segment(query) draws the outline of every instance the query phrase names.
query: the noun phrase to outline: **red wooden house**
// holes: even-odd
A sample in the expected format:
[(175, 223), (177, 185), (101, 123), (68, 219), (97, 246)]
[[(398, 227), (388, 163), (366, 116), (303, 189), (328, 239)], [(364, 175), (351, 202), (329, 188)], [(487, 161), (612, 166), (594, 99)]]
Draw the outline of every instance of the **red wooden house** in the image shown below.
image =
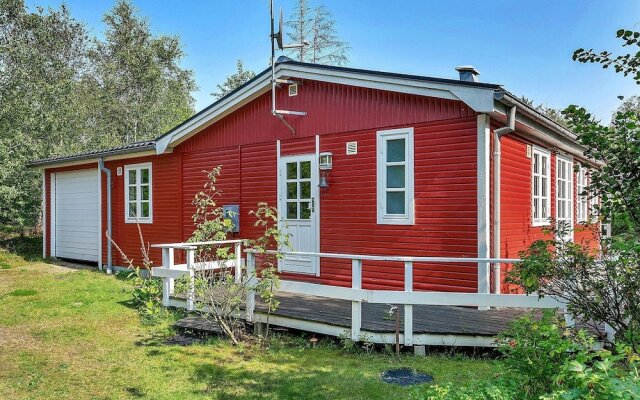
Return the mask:
[[(139, 255), (139, 242), (135, 219), (140, 220), (145, 239), (151, 243), (183, 242), (192, 234), (193, 197), (201, 189), (206, 177), (202, 171), (221, 165), (219, 204), (239, 206), (239, 232), (232, 234), (237, 238), (251, 238), (257, 234), (250, 212), (260, 201), (277, 205), (297, 250), (315, 252), (415, 256), (514, 258), (535, 239), (544, 237), (543, 231), (553, 218), (576, 226), (589, 217), (588, 201), (580, 194), (586, 183), (585, 167), (589, 164), (573, 133), (527, 105), (499, 85), (477, 82), (477, 72), (471, 67), (459, 68), (460, 79), (444, 79), (311, 64), (282, 60), (275, 66), (276, 77), (289, 82), (279, 85), (275, 94), (278, 108), (306, 112), (306, 116), (284, 115), (287, 125), (273, 115), (269, 69), (157, 139), (117, 148), (33, 162), (43, 171), (44, 249), (45, 256), (83, 260), (121, 267), (119, 254), (109, 259), (104, 231), (108, 231), (127, 254)], [(506, 291), (499, 269), (471, 264), (415, 265), (414, 290), (474, 292)], [(280, 266), (282, 273), (299, 280), (342, 286), (351, 285), (351, 265), (345, 260), (286, 259)], [(364, 264), (363, 286), (373, 289), (403, 288), (403, 266), (373, 262)], [(320, 169), (319, 158), (330, 153), (331, 169)], [(591, 234), (576, 229), (572, 233), (576, 242)], [(158, 248), (151, 252), (157, 266), (161, 260)], [(319, 188), (320, 178), (326, 178), (327, 187)]]

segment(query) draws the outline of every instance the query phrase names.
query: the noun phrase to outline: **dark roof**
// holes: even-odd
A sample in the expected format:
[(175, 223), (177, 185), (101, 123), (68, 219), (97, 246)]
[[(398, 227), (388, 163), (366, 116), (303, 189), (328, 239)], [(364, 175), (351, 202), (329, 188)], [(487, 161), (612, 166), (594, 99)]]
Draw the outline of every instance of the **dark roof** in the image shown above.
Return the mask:
[[(138, 142), (123, 146), (102, 150), (98, 150), (85, 153), (56, 157), (34, 161), (28, 164), (31, 167), (35, 167), (59, 163), (60, 162), (80, 160), (112, 155), (132, 153), (150, 149), (155, 149), (155, 143), (170, 134), (177, 129), (195, 119), (217, 105), (227, 97), (241, 90), (270, 72), (270, 67), (257, 74), (256, 76), (222, 98), (216, 101), (168, 131), (154, 140)], [(499, 89), (504, 90), (501, 85), (495, 84), (476, 82), (463, 81), (459, 80), (389, 72), (309, 63), (301, 62), (292, 60), (283, 56), (278, 58), (277, 64), (285, 64), (309, 67), (317, 69), (356, 73), (382, 77), (389, 77), (414, 80), (420, 81), (490, 89)]]
[(92, 159), (98, 157), (117, 155), (122, 154), (133, 153), (145, 150), (151, 150), (155, 149), (155, 140), (151, 140), (149, 141), (142, 141), (107, 149), (96, 150), (84, 153), (79, 153), (70, 155), (60, 156), (37, 160), (33, 161), (28, 164), (29, 167), (38, 167), (68, 161), (73, 161), (87, 159)]

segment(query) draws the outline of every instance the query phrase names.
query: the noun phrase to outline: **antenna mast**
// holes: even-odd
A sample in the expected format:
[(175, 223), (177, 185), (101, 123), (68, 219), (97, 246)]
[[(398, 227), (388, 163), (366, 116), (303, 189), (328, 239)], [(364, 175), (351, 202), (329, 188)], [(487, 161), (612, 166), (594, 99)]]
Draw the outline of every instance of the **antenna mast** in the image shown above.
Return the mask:
[(275, 59), (276, 43), (279, 50), (294, 48), (299, 48), (310, 44), (306, 41), (298, 44), (283, 44), (283, 13), (281, 8), (278, 25), (279, 30), (276, 34), (274, 24), (274, 19), (273, 0), (270, 0), (270, 10), (271, 30), (270, 34), (271, 48), (271, 63), (272, 107), (271, 113), (278, 118), (295, 134), (295, 130), (291, 124), (285, 120), (284, 115), (303, 116), (307, 116), (306, 112), (299, 111), (279, 110), (276, 106), (276, 89), (278, 88), (278, 84), (291, 84), (296, 82), (289, 80), (277, 79), (275, 73), (276, 57)]

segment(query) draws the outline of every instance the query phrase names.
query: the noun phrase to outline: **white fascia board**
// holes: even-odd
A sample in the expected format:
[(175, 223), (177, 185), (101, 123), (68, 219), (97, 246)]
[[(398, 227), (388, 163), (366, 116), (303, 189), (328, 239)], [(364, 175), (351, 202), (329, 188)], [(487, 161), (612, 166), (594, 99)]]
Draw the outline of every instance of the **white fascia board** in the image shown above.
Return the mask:
[[(329, 70), (285, 63), (276, 65), (276, 78), (294, 78), (305, 79), (409, 94), (462, 101), (477, 112), (485, 113), (494, 112), (494, 89), (419, 80), (407, 78), (389, 77), (358, 72)], [(272, 77), (268, 73), (263, 76), (194, 118), (156, 141), (156, 154), (164, 153), (170, 148), (184, 141), (255, 98), (267, 92), (271, 86), (270, 81)]]
[(197, 116), (183, 125), (180, 126), (173, 131), (157, 140), (156, 145), (156, 154), (166, 153), (170, 146), (174, 146), (180, 143), (214, 123), (217, 120), (227, 115), (248, 102), (266, 92), (270, 87), (271, 74), (265, 74), (262, 78), (258, 79), (239, 91), (227, 97), (213, 107)]
[(462, 101), (475, 111), (481, 113), (493, 112), (494, 108), (494, 88), (474, 87), (449, 83), (431, 82), (415, 79), (376, 75), (359, 72), (328, 70), (299, 65), (287, 64), (282, 64), (279, 73), (284, 76), (321, 81), (395, 92)]

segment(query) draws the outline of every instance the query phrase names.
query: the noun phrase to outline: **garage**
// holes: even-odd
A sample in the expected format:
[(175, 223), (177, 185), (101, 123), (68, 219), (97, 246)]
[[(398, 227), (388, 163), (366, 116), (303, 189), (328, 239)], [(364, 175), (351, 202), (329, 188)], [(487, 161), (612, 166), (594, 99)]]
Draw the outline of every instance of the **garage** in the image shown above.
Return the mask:
[(55, 173), (51, 178), (51, 255), (55, 257), (77, 260), (98, 262), (99, 253), (99, 186), (99, 177), (97, 169), (85, 169), (81, 170)]

